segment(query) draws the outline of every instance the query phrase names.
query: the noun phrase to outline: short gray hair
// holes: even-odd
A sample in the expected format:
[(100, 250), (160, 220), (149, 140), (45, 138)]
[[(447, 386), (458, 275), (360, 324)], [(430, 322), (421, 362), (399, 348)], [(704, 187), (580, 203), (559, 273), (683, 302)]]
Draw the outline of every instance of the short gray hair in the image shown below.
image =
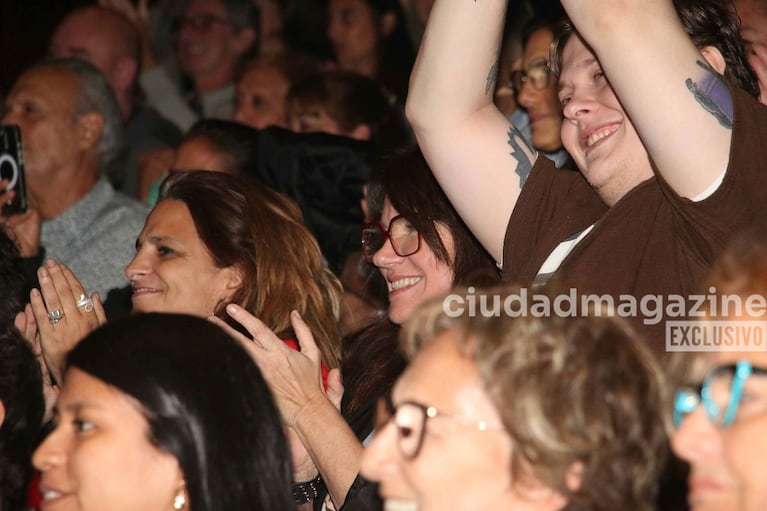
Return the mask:
[(100, 114), (103, 120), (102, 132), (96, 148), (99, 168), (102, 172), (108, 170), (111, 164), (119, 158), (125, 149), (125, 132), (120, 109), (117, 101), (114, 92), (98, 68), (86, 61), (73, 58), (63, 59), (46, 59), (34, 65), (31, 69), (46, 68), (54, 68), (68, 70), (75, 74), (79, 85), (73, 108), (73, 116), (76, 118), (87, 113), (95, 112)]

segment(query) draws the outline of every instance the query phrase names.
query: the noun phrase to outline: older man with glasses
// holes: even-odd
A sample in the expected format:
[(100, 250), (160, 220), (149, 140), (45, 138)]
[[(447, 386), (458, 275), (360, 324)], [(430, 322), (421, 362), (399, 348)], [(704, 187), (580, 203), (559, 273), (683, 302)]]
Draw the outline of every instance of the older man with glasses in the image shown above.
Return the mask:
[(112, 4), (137, 23), (145, 37), (143, 44), (143, 71), (140, 77), (140, 83), (150, 104), (184, 131), (188, 130), (199, 118), (231, 119), (234, 103), (234, 79), (239, 63), (256, 48), (257, 36), (257, 9), (253, 0), (185, 0), (179, 3), (177, 14), (172, 25), (177, 64), (182, 75), (191, 81), (192, 91), (186, 98), (164, 67), (157, 62), (157, 58), (149, 41), (149, 14), (127, 2), (114, 0), (106, 3)]

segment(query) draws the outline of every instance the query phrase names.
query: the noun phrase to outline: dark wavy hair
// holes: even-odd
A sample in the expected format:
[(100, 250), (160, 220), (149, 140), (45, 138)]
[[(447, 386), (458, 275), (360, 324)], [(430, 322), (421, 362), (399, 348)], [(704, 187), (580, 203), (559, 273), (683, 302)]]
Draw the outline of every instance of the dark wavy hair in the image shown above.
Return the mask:
[(0, 508), (11, 511), (24, 508), (27, 487), (31, 479), (33, 471), (30, 461), (40, 433), (44, 410), (41, 369), (29, 344), (10, 322), (9, 324), (0, 324), (0, 400), (5, 410), (5, 417), (0, 422)]
[[(433, 251), (438, 260), (450, 266), (454, 272), (453, 284), (463, 286), (487, 286), (499, 283), (498, 270), (493, 260), (476, 239), (462, 220), (437, 182), (427, 164), (420, 150), (416, 147), (391, 155), (372, 173), (368, 191), (368, 202), (373, 220), (380, 220), (385, 198), (389, 200), (393, 207), (403, 216), (408, 219), (421, 235), (423, 240)], [(437, 223), (444, 225), (450, 232), (454, 240), (455, 256), (452, 262), (450, 255), (441, 240), (436, 228)]]
[[(747, 61), (744, 44), (739, 34), (740, 23), (730, 0), (674, 0), (673, 4), (685, 30), (698, 49), (708, 46), (716, 47), (721, 53), (726, 63), (724, 76), (737, 86), (758, 100), (760, 92), (757, 78)], [(570, 20), (564, 19), (555, 33), (551, 59), (554, 73), (559, 74), (561, 67), (562, 53), (566, 43), (576, 31)]]
[(282, 511), (296, 509), (291, 492), (292, 470), (289, 451), (282, 427), (280, 416), (268, 387), (257, 367), (245, 350), (225, 332), (204, 319), (178, 314), (146, 313), (110, 322), (90, 334), (71, 351), (67, 359), (67, 369), (77, 368), (132, 397), (141, 404), (141, 410), (148, 424), (149, 441), (176, 458), (183, 473), (191, 509), (199, 511), (231, 510)]

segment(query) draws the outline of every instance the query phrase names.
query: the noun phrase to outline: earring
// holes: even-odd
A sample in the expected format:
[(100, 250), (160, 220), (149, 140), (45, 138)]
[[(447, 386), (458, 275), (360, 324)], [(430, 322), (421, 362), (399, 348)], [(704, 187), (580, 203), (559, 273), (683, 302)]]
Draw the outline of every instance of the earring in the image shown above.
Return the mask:
[(173, 503), (173, 507), (176, 511), (180, 511), (181, 510), (185, 507), (186, 503), (186, 500), (183, 492), (178, 494), (174, 497)]

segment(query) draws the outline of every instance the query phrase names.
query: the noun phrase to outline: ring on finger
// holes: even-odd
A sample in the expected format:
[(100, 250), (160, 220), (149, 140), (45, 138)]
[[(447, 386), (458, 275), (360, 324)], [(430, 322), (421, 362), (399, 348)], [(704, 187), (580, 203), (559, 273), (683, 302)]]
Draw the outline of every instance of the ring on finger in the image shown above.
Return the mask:
[(92, 299), (85, 294), (81, 294), (77, 300), (76, 305), (79, 308), (83, 308), (85, 312), (92, 312), (94, 308), (94, 304)]
[(60, 309), (53, 309), (55, 310), (48, 311), (48, 314), (49, 322), (54, 325), (58, 323), (63, 317), (64, 316), (64, 312)]

